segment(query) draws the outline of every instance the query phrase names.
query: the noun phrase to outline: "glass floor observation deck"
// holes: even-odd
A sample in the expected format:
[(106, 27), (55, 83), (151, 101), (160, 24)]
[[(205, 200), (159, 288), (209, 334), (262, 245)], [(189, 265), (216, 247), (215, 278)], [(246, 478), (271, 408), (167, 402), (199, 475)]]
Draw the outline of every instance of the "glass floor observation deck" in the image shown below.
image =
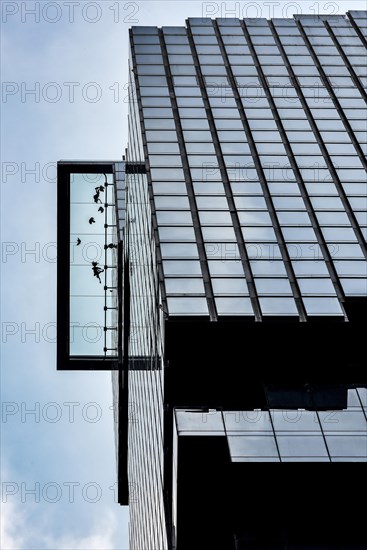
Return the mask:
[(125, 162), (65, 162), (58, 162), (58, 308), (57, 318), (58, 336), (57, 369), (67, 369), (92, 369), (113, 370), (118, 369), (122, 359), (122, 272), (123, 268), (122, 247), (125, 213)]

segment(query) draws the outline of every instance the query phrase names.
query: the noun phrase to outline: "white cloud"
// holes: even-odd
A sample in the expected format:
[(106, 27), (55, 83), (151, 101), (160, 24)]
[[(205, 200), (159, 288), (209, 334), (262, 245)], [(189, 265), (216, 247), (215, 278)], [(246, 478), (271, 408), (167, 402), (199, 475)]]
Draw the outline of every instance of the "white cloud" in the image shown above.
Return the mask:
[(53, 534), (47, 532), (47, 521), (31, 522), (29, 517), (25, 509), (25, 505), (18, 502), (9, 500), (8, 502), (1, 504), (2, 518), (0, 536), (1, 549), (6, 550), (109, 550), (116, 549), (117, 518), (112, 510), (106, 510), (98, 522), (94, 521), (90, 528), (90, 533), (83, 536), (75, 536), (71, 534), (66, 534), (56, 538)]
[(15, 503), (11, 501), (5, 503), (1, 502), (1, 513), (2, 519), (0, 527), (0, 538), (1, 548), (4, 550), (19, 550), (23, 548), (25, 543), (24, 534), (24, 521), (23, 514), (19, 514)]

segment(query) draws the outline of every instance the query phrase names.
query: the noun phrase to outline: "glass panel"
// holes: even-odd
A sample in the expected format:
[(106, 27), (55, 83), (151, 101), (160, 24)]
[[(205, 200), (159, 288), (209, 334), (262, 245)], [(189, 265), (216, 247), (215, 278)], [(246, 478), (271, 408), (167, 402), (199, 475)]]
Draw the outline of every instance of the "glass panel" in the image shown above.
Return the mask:
[(337, 209), (338, 210), (344, 210), (344, 207), (342, 201), (337, 197), (312, 197), (311, 202), (313, 206), (316, 210), (320, 209), (331, 210)]
[(367, 261), (359, 261), (351, 260), (349, 261), (339, 261), (335, 262), (335, 267), (339, 276), (358, 276), (367, 277)]
[(244, 298), (240, 296), (234, 298), (220, 298), (216, 297), (215, 299), (218, 315), (253, 315), (253, 311), (250, 298)]
[(189, 208), (189, 199), (186, 197), (179, 197), (176, 195), (166, 195), (164, 196), (155, 196), (154, 201), (156, 208), (162, 209), (166, 208), (173, 209), (173, 208), (177, 209), (188, 210)]
[(233, 243), (220, 243), (205, 243), (205, 249), (208, 259), (220, 259), (223, 261), (231, 260), (235, 260), (239, 261), (240, 257), (238, 248), (237, 244)]
[(221, 412), (211, 412), (207, 413), (198, 411), (195, 412), (191, 411), (176, 409), (176, 415), (178, 431), (181, 436), (186, 434), (189, 435), (224, 435), (224, 430)]
[(316, 216), (318, 220), (321, 225), (350, 225), (349, 218), (345, 212), (326, 212), (316, 211)]
[(190, 297), (168, 297), (167, 299), (168, 311), (170, 315), (209, 315), (208, 308), (206, 298)]
[(201, 224), (206, 225), (216, 224), (219, 225), (232, 225), (231, 216), (229, 212), (221, 211), (199, 211), (199, 216)]
[(201, 269), (199, 261), (177, 260), (163, 260), (163, 269), (166, 276), (173, 275), (201, 275)]
[(255, 284), (256, 288), (259, 295), (275, 295), (279, 294), (286, 295), (292, 295), (292, 290), (288, 279), (265, 279), (255, 278)]
[(236, 238), (233, 227), (209, 227), (203, 226), (202, 229), (203, 237), (205, 241), (236, 241)]
[(198, 209), (205, 209), (212, 210), (217, 209), (221, 210), (228, 209), (228, 205), (227, 200), (225, 196), (199, 196), (196, 198)]
[[(259, 225), (272, 225), (270, 216), (268, 212), (264, 211), (238, 211), (238, 217), (241, 225), (252, 225), (250, 226)], [(236, 195), (235, 200), (242, 198), (237, 196)], [(243, 197), (246, 198), (248, 197)]]
[(303, 301), (308, 315), (344, 315), (340, 304), (337, 298), (322, 298), (319, 297), (315, 298), (304, 298)]
[(360, 457), (366, 460), (367, 454), (366, 450), (367, 448), (367, 438), (366, 434), (356, 436), (358, 435), (338, 435), (336, 436), (326, 435), (326, 439), (330, 454), (334, 457)]
[(181, 157), (178, 155), (150, 155), (149, 158), (150, 165), (153, 167), (162, 166), (162, 167), (171, 166), (181, 166), (182, 164)]
[(327, 457), (328, 455), (324, 440), (321, 434), (317, 436), (315, 435), (308, 435), (304, 434), (300, 435), (290, 434), (292, 435), (278, 435), (277, 439), (280, 455), (287, 457)]
[(340, 280), (344, 291), (346, 295), (355, 296), (365, 296), (367, 293), (367, 278), (363, 278), (355, 279), (352, 278), (346, 279), (343, 278)]
[(263, 315), (269, 315), (273, 316), (284, 315), (298, 315), (297, 308), (293, 298), (268, 298), (260, 297), (259, 299), (262, 312)]
[(167, 294), (204, 294), (205, 292), (204, 285), (202, 279), (176, 278), (165, 278), (165, 286)]
[(321, 261), (311, 261), (306, 260), (302, 261), (292, 261), (292, 265), (296, 276), (306, 276), (310, 277), (320, 275), (328, 275), (328, 271), (325, 262)]
[(178, 143), (170, 142), (172, 143), (148, 143), (148, 151), (150, 154), (157, 153), (179, 153), (179, 148)]
[(186, 150), (188, 154), (193, 153), (215, 153), (214, 145), (211, 143), (186, 143)]
[(293, 209), (299, 209), (297, 210), (305, 209), (305, 205), (303, 199), (300, 197), (278, 197), (274, 196), (273, 198), (273, 202), (276, 209), (284, 209), (288, 210)]
[(331, 295), (329, 294), (335, 295), (336, 293), (333, 283), (330, 279), (323, 279), (311, 278), (309, 279), (298, 279), (299, 287), (303, 295)]
[(254, 260), (250, 260), (250, 263), (254, 276), (281, 276), (285, 277), (287, 275), (283, 261), (274, 260), (276, 261), (268, 260), (260, 260), (258, 261)]
[[(237, 209), (266, 209), (266, 203), (264, 198), (259, 196), (235, 196), (234, 198), (235, 204)], [(268, 220), (267, 216), (265, 219)], [(252, 217), (251, 223), (253, 219)], [(268, 223), (268, 221), (265, 222)]]
[(209, 260), (208, 263), (210, 274), (212, 276), (239, 276), (244, 277), (244, 273), (242, 265), (239, 261), (228, 261), (222, 262), (224, 261)]
[(174, 258), (187, 257), (194, 258), (198, 257), (198, 250), (196, 244), (182, 243), (174, 243), (170, 244), (166, 243), (161, 243), (161, 250), (163, 258)]
[(196, 195), (224, 195), (224, 190), (223, 183), (221, 182), (209, 181), (211, 182), (193, 182), (193, 185), (195, 192)]
[(278, 211), (277, 214), (279, 221), (280, 225), (294, 225), (298, 226), (305, 225), (311, 225), (310, 219), (308, 213), (306, 212), (295, 211), (293, 212)]
[(157, 218), (158, 224), (175, 225), (183, 224), (192, 225), (192, 217), (190, 211), (157, 211)]
[(245, 227), (241, 228), (245, 241), (250, 242), (248, 241), (257, 242), (272, 241), (276, 242), (277, 241), (275, 233), (273, 227), (263, 227), (259, 226), (257, 227)]
[(326, 241), (334, 241), (345, 242), (347, 241), (352, 242), (356, 242), (356, 236), (352, 228), (348, 227), (334, 227), (336, 228), (328, 227), (323, 227), (322, 230), (323, 235)]
[(358, 244), (349, 244), (335, 243), (331, 243), (327, 245), (333, 259), (336, 260), (339, 258), (350, 258), (363, 259), (364, 255), (361, 246)]
[(273, 435), (245, 435), (243, 436), (228, 436), (228, 441), (231, 457), (233, 461), (239, 460), (253, 459), (257, 461), (261, 458), (278, 458), (278, 454), (277, 449)]
[(225, 278), (227, 279), (212, 278), (211, 282), (212, 282), (213, 291), (215, 295), (248, 295), (248, 290), (246, 280), (243, 278), (233, 279)]
[(165, 240), (176, 241), (195, 241), (195, 233), (193, 227), (159, 227), (159, 236), (161, 241)]
[(172, 195), (173, 194), (177, 194), (186, 195), (186, 186), (184, 182), (153, 182), (152, 186), (154, 191), (155, 195), (164, 194)]

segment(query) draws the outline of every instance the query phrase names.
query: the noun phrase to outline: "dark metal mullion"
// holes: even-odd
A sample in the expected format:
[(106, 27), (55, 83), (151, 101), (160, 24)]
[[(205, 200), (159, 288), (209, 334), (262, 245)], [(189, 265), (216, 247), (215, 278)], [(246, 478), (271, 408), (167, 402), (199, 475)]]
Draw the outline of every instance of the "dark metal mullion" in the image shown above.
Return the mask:
[(315, 408), (315, 412), (320, 428), (320, 429), (325, 446), (327, 451), (328, 457), (330, 462), (332, 462), (331, 454), (329, 448), (324, 430), (320, 419), (318, 410), (316, 409)]
[(267, 391), (265, 383), (262, 384), (264, 394), (266, 399), (266, 407), (265, 411), (267, 411), (269, 415), (271, 425), (274, 438), (277, 451), (280, 462), (282, 462), (282, 457), (280, 451), (279, 444), (277, 438), (277, 434), (272, 416), (271, 412), (272, 410), (270, 406), (268, 391)]
[(347, 15), (351, 24), (361, 41), (363, 45), (367, 48), (367, 40), (364, 36), (350, 12), (349, 10), (347, 13)]
[(351, 76), (363, 99), (367, 104), (367, 94), (360, 81), (359, 78), (349, 60), (342, 47), (339, 43), (338, 39), (328, 21), (324, 21), (325, 26), (329, 33), (334, 43), (334, 44), (343, 60), (345, 65), (347, 68)]
[(310, 108), (305, 98), (301, 87), (286, 54), (275, 27), (272, 21), (269, 21), (270, 28), (272, 29), (273, 36), (277, 44), (287, 68), (289, 75), (290, 73), (291, 80), (300, 100), (312, 130), (316, 137), (316, 139), (331, 175), (339, 196), (342, 202), (358, 241), (365, 255), (367, 256), (366, 246), (363, 235), (360, 229), (354, 213), (351, 207), (348, 199), (335, 168), (332, 162), (322, 137)]
[(187, 28), (187, 32), (192, 55), (194, 59), (196, 72), (196, 76), (198, 80), (211, 134), (220, 171), (224, 189), (231, 217), (243, 268), (256, 321), (261, 321), (262, 319), (260, 304), (257, 294), (252, 271), (239, 220), (230, 183), (225, 165), (211, 108), (196, 49), (189, 20), (186, 21)]
[(362, 412), (363, 413), (366, 420), (367, 423), (367, 412), (363, 405), (363, 403), (361, 399), (360, 395), (358, 391), (358, 388), (355, 388), (355, 390), (357, 394), (357, 398), (360, 404)]
[[(345, 298), (343, 290), (328, 248), (321, 229), (311, 201), (307, 192), (302, 175), (301, 171), (298, 166), (292, 151), (291, 145), (278, 112), (275, 102), (268, 85), (265, 77), (262, 73), (263, 86), (272, 109), (276, 123), (284, 144), (292, 169), (296, 176), (297, 183), (313, 228), (314, 230), (332, 281), (339, 300), (343, 302)], [(289, 61), (285, 52), (279, 42), (277, 34), (272, 22), (270, 20), (269, 24), (283, 60), (288, 70), (290, 65)], [(295, 78), (292, 72), (291, 77), (298, 95), (300, 95)], [(247, 37), (249, 43), (251, 42), (250, 37)], [(257, 55), (255, 51), (256, 59)]]
[[(163, 311), (167, 312), (168, 310), (163, 269), (162, 257), (158, 232), (158, 226), (151, 177), (149, 166), (149, 160), (143, 112), (140, 90), (137, 73), (137, 66), (133, 37), (130, 29), (130, 43), (133, 66), (134, 67), (133, 76), (135, 82), (136, 96), (138, 107), (140, 121), (144, 155), (147, 168), (147, 173), (148, 189), (152, 218), (152, 226), (156, 247), (156, 257), (158, 272), (158, 283), (161, 291)], [(135, 119), (130, 122), (135, 125)], [(126, 222), (127, 220), (127, 212), (126, 214)], [(128, 199), (126, 196), (126, 202)]]
[[(348, 133), (351, 140), (355, 148), (359, 158), (363, 166), (367, 171), (367, 160), (350, 124), (338, 99), (319, 60), (300, 21), (296, 19), (296, 24), (310, 53), (311, 56), (320, 75), (321, 79), (331, 98), (343, 124)], [(349, 204), (348, 202), (349, 210), (350, 208)]]
[[(248, 141), (265, 200), (275, 233), (291, 288), (301, 322), (307, 320), (307, 314), (302, 299), (298, 284), (293, 268), (273, 202), (268, 186), (267, 180), (260, 160), (255, 142), (243, 107), (238, 89), (227, 55), (218, 25), (217, 21), (213, 21), (213, 23), (228, 75), (232, 88), (239, 113)], [(251, 41), (247, 41), (259, 76), (262, 74)], [(247, 30), (242, 20), (240, 20), (240, 24), (246, 37)]]
[(171, 106), (173, 113), (175, 125), (179, 146), (188, 197), (198, 251), (208, 308), (211, 321), (217, 321), (217, 314), (212, 285), (209, 272), (208, 261), (203, 238), (193, 186), (190, 169), (188, 162), (187, 155), (176, 97), (173, 84), (166, 45), (162, 29), (158, 29), (166, 76), (170, 95)]

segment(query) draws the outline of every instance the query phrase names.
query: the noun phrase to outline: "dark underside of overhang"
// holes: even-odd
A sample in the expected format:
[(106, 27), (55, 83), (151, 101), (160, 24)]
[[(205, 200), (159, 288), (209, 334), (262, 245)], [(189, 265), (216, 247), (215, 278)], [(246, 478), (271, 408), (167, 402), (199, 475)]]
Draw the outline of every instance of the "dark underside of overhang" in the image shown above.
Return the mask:
[[(179, 438), (178, 459), (177, 550), (191, 550), (195, 548), (229, 550), (366, 550), (367, 546), (363, 500), (365, 464), (320, 464), (276, 464), (230, 463), (226, 437), (197, 437), (184, 436)], [(360, 492), (361, 497), (358, 502), (356, 495)]]
[[(336, 322), (326, 319), (321, 322), (301, 323), (282, 318), (259, 323), (233, 318), (215, 322), (191, 317), (166, 321), (165, 331), (165, 358), (167, 368), (165, 374), (165, 402), (173, 406), (221, 408), (242, 410), (265, 407), (338, 409), (346, 407), (346, 390), (340, 391), (340, 385), (358, 383), (364, 386), (366, 382), (364, 322)], [(310, 397), (305, 388), (306, 383), (319, 385), (319, 390)], [(278, 403), (279, 391), (283, 392)]]

